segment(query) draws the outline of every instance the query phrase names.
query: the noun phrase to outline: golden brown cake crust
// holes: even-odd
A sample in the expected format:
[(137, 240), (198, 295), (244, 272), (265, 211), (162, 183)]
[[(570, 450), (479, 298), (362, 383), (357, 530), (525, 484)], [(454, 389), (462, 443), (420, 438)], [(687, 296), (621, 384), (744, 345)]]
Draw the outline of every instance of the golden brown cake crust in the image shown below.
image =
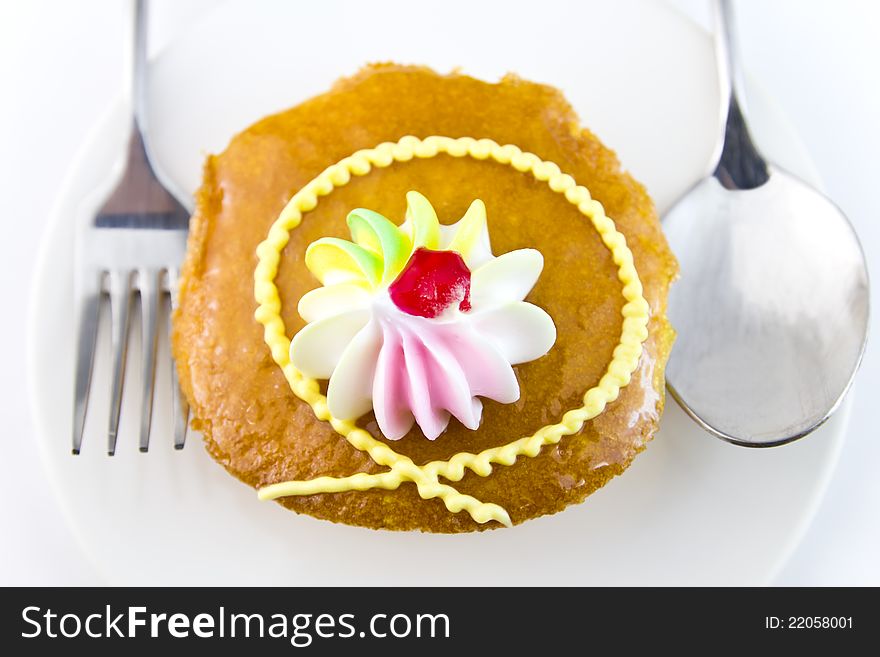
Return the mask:
[[(457, 74), (442, 76), (424, 68), (380, 64), (338, 82), (331, 91), (284, 112), (263, 119), (235, 137), (222, 155), (208, 157), (194, 215), (174, 326), (173, 347), (183, 387), (211, 455), (238, 478), (255, 487), (286, 480), (382, 471), (293, 395), (263, 341), (261, 326), (254, 320), (253, 275), (256, 247), (289, 198), (324, 168), (355, 151), (408, 135), (488, 138), (516, 145), (554, 162), (588, 188), (628, 239), (652, 314), (644, 354), (630, 384), (603, 414), (586, 424), (583, 431), (509, 467), (497, 466), (488, 478), (468, 472), (456, 489), (507, 509), (514, 524), (577, 503), (625, 469), (656, 431), (663, 404), (663, 368), (674, 336), (664, 316), (668, 288), (678, 269), (662, 235), (652, 202), (641, 185), (621, 171), (615, 155), (579, 125), (576, 115), (558, 91), (511, 76), (494, 85)], [(302, 263), (305, 246), (321, 236), (347, 237), (344, 217), (354, 207), (367, 207), (401, 222), (407, 190), (416, 189), (430, 198), (444, 224), (457, 220), (475, 197), (486, 203), (494, 253), (536, 247), (545, 257), (545, 270), (528, 299), (548, 311), (558, 328), (558, 342), (546, 357), (515, 367), (523, 396), (510, 406), (485, 400), (483, 422), (476, 432), (454, 422), (434, 443), (415, 430), (392, 446), (418, 463), (503, 444), (559, 420), (603, 374), (620, 333), (622, 296), (611, 256), (587, 220), (564, 199), (530, 177), (496, 163), (439, 156), (378, 169), (327, 196), (290, 236), (277, 279), (289, 337), (304, 325), (295, 308), (303, 293), (319, 285)], [(283, 506), (321, 518), (375, 528), (459, 532), (498, 526), (477, 524), (466, 513), (451, 514), (440, 500), (421, 500), (414, 485), (404, 483), (395, 491), (376, 490), (281, 498)], [(381, 439), (372, 414), (358, 423)]]

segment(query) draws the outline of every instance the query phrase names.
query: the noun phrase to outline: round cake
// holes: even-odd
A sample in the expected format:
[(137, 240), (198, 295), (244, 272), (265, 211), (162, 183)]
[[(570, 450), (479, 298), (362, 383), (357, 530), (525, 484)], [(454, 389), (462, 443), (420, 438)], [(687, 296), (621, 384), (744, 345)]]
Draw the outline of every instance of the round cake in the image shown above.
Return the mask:
[(236, 136), (222, 154), (208, 157), (193, 217), (173, 327), (173, 349), (181, 384), (209, 453), (232, 474), (293, 511), (328, 520), (379, 529), (464, 532), (516, 524), (575, 504), (625, 470), (656, 432), (664, 403), (664, 367), (674, 336), (665, 316), (668, 287), (678, 271), (649, 196), (593, 134), (586, 130), (558, 90), (510, 76), (491, 84), (461, 74), (441, 75), (422, 67), (375, 65), (336, 83), (330, 91), (257, 123)]

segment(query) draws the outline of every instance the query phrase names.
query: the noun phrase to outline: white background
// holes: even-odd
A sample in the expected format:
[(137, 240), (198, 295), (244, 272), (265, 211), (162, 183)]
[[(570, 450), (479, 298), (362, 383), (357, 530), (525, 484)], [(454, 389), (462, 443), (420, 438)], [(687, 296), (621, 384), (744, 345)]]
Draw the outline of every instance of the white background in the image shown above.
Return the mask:
[[(29, 303), (32, 263), (56, 193), (85, 133), (120, 90), (123, 15), (119, 0), (19, 0), (0, 0), (0, 224), (0, 279), (4, 311), (0, 329), (0, 407), (2, 411), (0, 469), (0, 584), (101, 584), (101, 580), (82, 555), (46, 487), (34, 437), (25, 384), (24, 322), (22, 318)], [(875, 282), (871, 305), (880, 308), (880, 165), (880, 39), (876, 38), (880, 4), (865, 0), (739, 0), (738, 8), (742, 56), (752, 79), (769, 91), (799, 132), (824, 181), (826, 190), (850, 217), (859, 232)], [(872, 339), (858, 380), (849, 434), (837, 471), (812, 527), (775, 583), (783, 585), (880, 585), (880, 479), (875, 472), (880, 462), (880, 443), (874, 413), (880, 381), (880, 330), (875, 317)], [(157, 50), (180, 33), (217, 0), (153, 0), (150, 50)], [(674, 0), (674, 4), (700, 18), (706, 12), (701, 0)]]

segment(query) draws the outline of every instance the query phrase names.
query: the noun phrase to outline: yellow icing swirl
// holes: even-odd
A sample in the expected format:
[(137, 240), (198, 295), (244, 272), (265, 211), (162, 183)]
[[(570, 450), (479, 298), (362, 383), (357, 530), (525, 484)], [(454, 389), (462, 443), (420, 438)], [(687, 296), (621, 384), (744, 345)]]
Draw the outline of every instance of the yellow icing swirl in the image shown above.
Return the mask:
[[(510, 144), (502, 145), (488, 139), (406, 136), (395, 142), (385, 142), (371, 149), (360, 150), (325, 169), (292, 197), (257, 250), (258, 262), (254, 274), (255, 318), (264, 328), (264, 339), (275, 362), (282, 370), (294, 394), (311, 406), (317, 418), (327, 422), (355, 448), (365, 452), (378, 464), (390, 469), (378, 474), (360, 473), (345, 477), (320, 477), (306, 481), (287, 481), (265, 486), (257, 492), (262, 501), (287, 496), (383, 488), (391, 491), (407, 480), (415, 484), (422, 499), (440, 498), (450, 512), (466, 511), (478, 524), (494, 520), (508, 527), (512, 524), (508, 512), (499, 505), (481, 501), (439, 481), (440, 477), (452, 482), (461, 481), (467, 469), (483, 477), (490, 475), (494, 464), (510, 466), (521, 456), (535, 457), (543, 446), (558, 443), (563, 437), (580, 431), (584, 423), (599, 415), (627, 384), (638, 364), (648, 332), (649, 307), (626, 240), (590, 193), (556, 165)], [(475, 454), (462, 452), (448, 459), (418, 465), (351, 422), (332, 417), (316, 380), (304, 376), (289, 361), (290, 342), (280, 315), (281, 303), (275, 282), (282, 249), (305, 213), (315, 208), (319, 198), (348, 183), (351, 177), (367, 175), (373, 167), (381, 168), (416, 158), (430, 158), (442, 153), (455, 157), (470, 157), (480, 160), (492, 159), (545, 182), (589, 219), (613, 257), (625, 300), (621, 335), (610, 362), (598, 384), (585, 392), (582, 406), (563, 413), (560, 423), (544, 426), (532, 435)]]

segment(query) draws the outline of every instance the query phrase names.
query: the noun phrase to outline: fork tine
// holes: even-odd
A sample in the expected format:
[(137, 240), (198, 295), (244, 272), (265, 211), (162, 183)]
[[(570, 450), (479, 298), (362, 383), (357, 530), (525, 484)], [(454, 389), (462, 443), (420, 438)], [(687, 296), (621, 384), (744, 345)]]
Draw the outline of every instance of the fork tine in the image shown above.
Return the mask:
[(131, 283), (132, 271), (112, 271), (109, 276), (111, 323), (111, 335), (113, 355), (113, 365), (111, 389), (111, 398), (108, 437), (108, 454), (112, 456), (115, 452), (121, 407), (127, 348), (127, 339), (132, 291)]
[(72, 436), (72, 454), (80, 454), (89, 395), (90, 383), (94, 360), (101, 293), (101, 273), (95, 272), (93, 276), (77, 277), (75, 284), (77, 307), (77, 340), (74, 409)]
[[(176, 363), (172, 360), (171, 366), (172, 378), (172, 410), (174, 421), (174, 447), (178, 450), (183, 449), (187, 435), (189, 412), (188, 403), (180, 388)], [(169, 268), (167, 273), (170, 296), (170, 304), (171, 310), (168, 327), (170, 338), (172, 328), (171, 324), (173, 312), (177, 308), (178, 288), (178, 273), (176, 268)]]
[(176, 366), (172, 361), (172, 393), (173, 397), (172, 402), (174, 417), (174, 448), (179, 450), (184, 448), (187, 434), (189, 411), (188, 403), (180, 388)]
[(158, 329), (159, 276), (160, 272), (153, 269), (141, 269), (138, 274), (142, 311), (142, 347), (143, 379), (139, 449), (142, 452), (147, 452), (149, 447), (154, 391)]

